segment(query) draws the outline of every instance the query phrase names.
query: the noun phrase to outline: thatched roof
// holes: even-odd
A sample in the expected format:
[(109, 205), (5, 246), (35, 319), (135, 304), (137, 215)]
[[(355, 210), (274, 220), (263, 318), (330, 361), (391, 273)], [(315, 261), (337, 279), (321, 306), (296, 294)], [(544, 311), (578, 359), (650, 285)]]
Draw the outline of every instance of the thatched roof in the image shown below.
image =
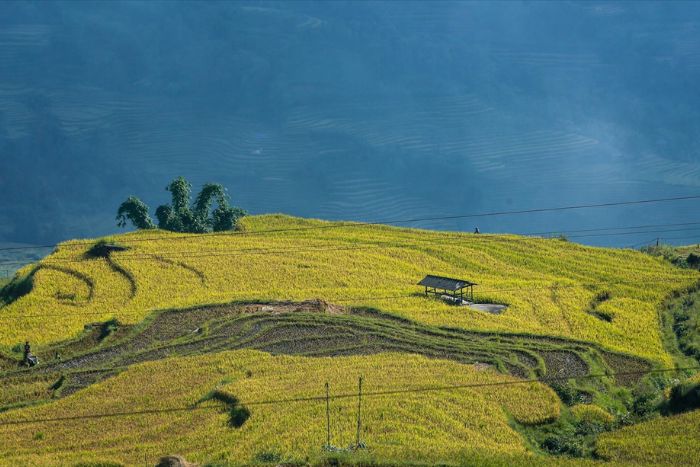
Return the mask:
[(417, 284), (428, 287), (445, 290), (454, 291), (470, 286), (477, 285), (477, 284), (466, 280), (444, 277), (442, 276), (428, 275)]

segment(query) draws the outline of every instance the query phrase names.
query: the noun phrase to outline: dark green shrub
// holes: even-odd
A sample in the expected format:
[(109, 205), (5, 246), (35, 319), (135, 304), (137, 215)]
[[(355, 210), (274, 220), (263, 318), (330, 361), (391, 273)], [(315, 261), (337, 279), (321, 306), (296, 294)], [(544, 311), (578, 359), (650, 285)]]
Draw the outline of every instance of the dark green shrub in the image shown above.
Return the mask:
[(635, 397), (631, 410), (637, 417), (642, 418), (650, 416), (657, 410), (659, 403), (659, 396), (651, 392), (644, 392)]
[(229, 425), (236, 428), (240, 428), (247, 420), (251, 414), (247, 408), (243, 406), (236, 405), (230, 409), (230, 414)]
[(579, 390), (571, 384), (567, 382), (561, 382), (557, 381), (550, 384), (550, 387), (555, 391), (563, 403), (567, 405), (572, 405), (585, 402), (591, 398), (590, 394), (588, 392)]
[(119, 252), (128, 250), (128, 248), (122, 245), (113, 242), (109, 242), (105, 240), (100, 240), (93, 245), (85, 254), (86, 257), (95, 258), (104, 258), (109, 257), (112, 252)]
[(115, 331), (120, 325), (120, 324), (117, 318), (113, 318), (103, 323), (100, 329), (100, 333), (99, 340), (103, 340)]
[(603, 291), (601, 292), (600, 292), (595, 296), (594, 301), (598, 303), (601, 303), (610, 299), (612, 294), (608, 291)]
[(669, 398), (663, 410), (667, 413), (679, 413), (689, 411), (700, 407), (700, 383), (696, 382), (687, 382), (673, 387), (670, 392)]
[(584, 455), (585, 451), (583, 443), (577, 436), (575, 432), (569, 430), (555, 434), (551, 434), (546, 437), (541, 446), (543, 449), (552, 454), (565, 455), (569, 455), (575, 457), (581, 457)]

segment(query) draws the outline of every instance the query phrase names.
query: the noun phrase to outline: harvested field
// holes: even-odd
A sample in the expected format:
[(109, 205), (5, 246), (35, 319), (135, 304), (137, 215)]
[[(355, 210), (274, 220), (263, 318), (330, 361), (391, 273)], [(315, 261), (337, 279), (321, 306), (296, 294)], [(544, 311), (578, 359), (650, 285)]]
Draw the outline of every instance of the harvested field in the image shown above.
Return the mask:
[[(101, 341), (105, 325), (97, 323), (87, 329), (82, 338), (43, 349), (39, 355), (43, 365), (33, 369), (16, 369), (0, 373), (0, 381), (10, 378), (24, 378), (26, 382), (64, 375), (66, 379), (61, 386), (51, 391), (39, 392), (28, 401), (34, 402), (68, 395), (122, 371), (131, 365), (178, 356), (199, 355), (239, 349), (254, 349), (276, 354), (310, 356), (338, 356), (367, 355), (389, 352), (418, 354), (431, 358), (491, 366), (503, 372), (524, 378), (546, 377), (569, 378), (586, 375), (590, 370), (588, 362), (595, 362), (598, 371), (611, 371), (606, 362), (613, 361), (617, 367), (648, 367), (648, 363), (638, 359), (601, 350), (594, 346), (566, 340), (533, 336), (469, 332), (424, 325), (369, 309), (350, 309), (318, 301), (277, 302), (221, 305), (160, 312), (138, 326), (117, 326)], [(57, 352), (62, 355), (61, 361), (54, 358)]]

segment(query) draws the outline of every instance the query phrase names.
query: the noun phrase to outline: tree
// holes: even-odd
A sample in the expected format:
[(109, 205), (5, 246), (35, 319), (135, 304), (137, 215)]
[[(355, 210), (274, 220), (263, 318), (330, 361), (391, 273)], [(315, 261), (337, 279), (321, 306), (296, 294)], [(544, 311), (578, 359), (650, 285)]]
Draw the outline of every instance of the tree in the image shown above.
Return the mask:
[[(237, 207), (230, 207), (228, 201), (228, 196), (225, 189), (221, 184), (207, 183), (203, 187), (196, 199), (193, 207), (195, 218), (204, 220), (206, 224), (205, 228), (209, 228), (215, 231), (223, 231), (235, 228), (239, 218), (247, 214), (245, 210)], [(209, 217), (209, 211), (216, 200), (217, 206)]]
[[(171, 193), (171, 204), (158, 206), (155, 214), (158, 221), (158, 227), (162, 229), (179, 232), (200, 233), (231, 230), (237, 227), (239, 219), (247, 214), (244, 209), (229, 206), (226, 190), (221, 184), (211, 183), (205, 184), (191, 206), (191, 184), (182, 177), (178, 177), (169, 184), (165, 189)], [(155, 227), (148, 214), (148, 207), (137, 198), (132, 196), (127, 199), (120, 207), (117, 218), (119, 227), (125, 227), (127, 218), (139, 229), (151, 228)], [(217, 206), (212, 210), (215, 202)]]
[(156, 227), (148, 214), (148, 206), (136, 197), (131, 196), (119, 206), (116, 218), (118, 227), (125, 227), (128, 219), (133, 225), (139, 229), (152, 229)]
[(695, 253), (691, 253), (687, 256), (686, 260), (687, 264), (692, 268), (700, 268), (700, 255)]

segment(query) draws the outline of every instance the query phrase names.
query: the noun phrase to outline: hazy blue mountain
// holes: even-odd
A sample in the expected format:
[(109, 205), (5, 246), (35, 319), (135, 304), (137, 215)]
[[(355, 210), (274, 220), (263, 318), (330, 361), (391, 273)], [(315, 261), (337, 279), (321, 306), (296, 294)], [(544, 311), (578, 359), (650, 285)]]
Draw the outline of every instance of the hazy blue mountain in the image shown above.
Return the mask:
[[(198, 184), (215, 180), (228, 186), (234, 202), (255, 213), (278, 212), (332, 219), (381, 220), (700, 193), (700, 97), (697, 84), (700, 73), (700, 3), (570, 2), (284, 2), (34, 2), (0, 2), (0, 241), (41, 243), (115, 231), (115, 208), (130, 194), (140, 195), (152, 208), (168, 200), (164, 185), (180, 174)], [(427, 228), (532, 231), (697, 221), (697, 201), (652, 206), (419, 224)], [(592, 243), (622, 245), (643, 241), (655, 234), (580, 239)], [(700, 237), (700, 231), (663, 234), (684, 243)]]

